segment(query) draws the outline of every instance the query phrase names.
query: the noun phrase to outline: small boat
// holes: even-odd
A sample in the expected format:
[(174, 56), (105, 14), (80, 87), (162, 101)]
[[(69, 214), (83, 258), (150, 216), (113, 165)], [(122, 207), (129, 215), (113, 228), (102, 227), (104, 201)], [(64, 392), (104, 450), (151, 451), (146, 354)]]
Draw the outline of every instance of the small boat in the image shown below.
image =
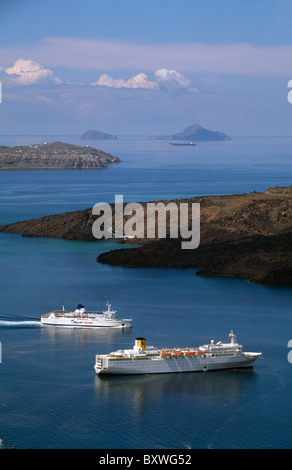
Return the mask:
[(101, 311), (87, 311), (83, 305), (79, 304), (75, 310), (65, 310), (63, 305), (61, 310), (55, 310), (41, 316), (41, 325), (66, 327), (91, 328), (102, 328), (106, 327), (115, 328), (122, 328), (131, 327), (132, 319), (122, 319), (117, 317), (117, 311), (111, 309), (111, 304), (107, 303), (107, 310)]

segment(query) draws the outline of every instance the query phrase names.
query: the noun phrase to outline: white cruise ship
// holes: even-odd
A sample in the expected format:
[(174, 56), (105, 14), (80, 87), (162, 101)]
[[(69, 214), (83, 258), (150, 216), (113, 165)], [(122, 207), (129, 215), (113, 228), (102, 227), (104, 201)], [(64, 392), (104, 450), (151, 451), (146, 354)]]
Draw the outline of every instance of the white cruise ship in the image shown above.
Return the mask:
[(87, 311), (83, 305), (79, 304), (77, 308), (73, 311), (69, 310), (65, 310), (64, 305), (60, 311), (53, 311), (41, 316), (41, 324), (43, 325), (67, 327), (92, 328), (100, 328), (104, 327), (117, 328), (122, 328), (131, 327), (132, 319), (122, 319), (117, 317), (117, 311), (111, 310), (111, 304), (107, 303), (107, 310), (103, 311)]
[(236, 368), (252, 367), (254, 362), (262, 353), (256, 352), (243, 352), (242, 347), (237, 341), (233, 331), (229, 335), (231, 339), (229, 343), (223, 343), (220, 341), (216, 343), (212, 340), (210, 344), (192, 348), (170, 348), (158, 349), (152, 346), (146, 346), (146, 342), (144, 338), (136, 338), (134, 347), (131, 349), (119, 350), (108, 354), (96, 355), (94, 368), (97, 374), (121, 375), (136, 374), (171, 373), (201, 371)]

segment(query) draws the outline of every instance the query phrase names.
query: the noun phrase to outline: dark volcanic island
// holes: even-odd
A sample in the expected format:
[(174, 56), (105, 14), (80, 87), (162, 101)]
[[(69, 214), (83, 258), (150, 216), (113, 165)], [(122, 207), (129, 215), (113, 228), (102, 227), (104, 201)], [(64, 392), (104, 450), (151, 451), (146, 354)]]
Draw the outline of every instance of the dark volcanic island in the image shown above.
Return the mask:
[(174, 140), (181, 141), (214, 141), (231, 140), (231, 137), (220, 131), (212, 131), (201, 126), (197, 124), (193, 124), (185, 129), (181, 132), (174, 134), (166, 136), (158, 136), (150, 138), (153, 140), (168, 140), (172, 141)]
[[(113, 250), (99, 255), (97, 262), (128, 267), (184, 268), (185, 267), (198, 269), (197, 275), (214, 276), (230, 276), (246, 278), (254, 283), (279, 286), (292, 286), (292, 187), (274, 187), (261, 193), (257, 192), (220, 196), (203, 196), (185, 200), (167, 201), (161, 202), (189, 202), (189, 215), (192, 203), (200, 203), (200, 246), (196, 249), (181, 249), (181, 238), (120, 240), (120, 243), (133, 244), (133, 248)], [(0, 231), (19, 233), (28, 237), (51, 237), (72, 240), (88, 240), (97, 241), (92, 234), (92, 226), (97, 217), (92, 215), (92, 208), (0, 226)], [(146, 208), (146, 202), (140, 205)], [(169, 231), (169, 221), (166, 229)]]
[(110, 134), (105, 133), (97, 130), (91, 129), (87, 131), (81, 136), (82, 139), (87, 140), (108, 140), (117, 139), (117, 136)]
[(80, 146), (59, 142), (54, 142), (24, 146), (0, 146), (0, 169), (90, 169), (97, 169), (106, 168), (108, 164), (121, 162), (119, 158), (103, 151), (89, 146)]

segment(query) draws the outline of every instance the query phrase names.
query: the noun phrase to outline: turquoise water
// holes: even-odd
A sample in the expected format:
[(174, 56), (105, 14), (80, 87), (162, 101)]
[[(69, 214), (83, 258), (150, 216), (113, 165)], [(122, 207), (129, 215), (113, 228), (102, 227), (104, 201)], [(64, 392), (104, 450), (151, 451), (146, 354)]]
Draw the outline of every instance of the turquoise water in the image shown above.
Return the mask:
[[(15, 234), (0, 234), (1, 274), (0, 340), (2, 345), (2, 362), (0, 366), (0, 438), (4, 448), (50, 449), (65, 448), (126, 449), (291, 448), (291, 408), (292, 366), (288, 361), (288, 341), (292, 338), (291, 289), (253, 285), (242, 279), (199, 277), (194, 269), (132, 269), (97, 264), (96, 257), (103, 251), (120, 247), (111, 241), (95, 242), (77, 242), (48, 239), (25, 238)], [(124, 162), (101, 171), (0, 171), (0, 223), (93, 206), (97, 202), (114, 200), (115, 194), (124, 194), (124, 200), (154, 200), (161, 197), (184, 197), (203, 194), (221, 194), (266, 189), (270, 186), (291, 184), (291, 138), (251, 139), (243, 138), (224, 143), (198, 145), (195, 149), (187, 147), (175, 154), (165, 143), (130, 137), (107, 143), (101, 148), (120, 157)], [(146, 336), (147, 343), (158, 347), (199, 345), (212, 340), (226, 340), (232, 328), (246, 350), (263, 352), (253, 369), (204, 373), (132, 377), (96, 377), (93, 367), (95, 354), (132, 346), (136, 336)], [(102, 308), (108, 299), (121, 316), (133, 316), (133, 328), (129, 331), (67, 330), (39, 327), (40, 314), (64, 305), (69, 308), (81, 302), (89, 309)], [(36, 139), (49, 141), (49, 137), (2, 137), (2, 144), (36, 143)], [(67, 141), (77, 143), (77, 138), (67, 136)]]

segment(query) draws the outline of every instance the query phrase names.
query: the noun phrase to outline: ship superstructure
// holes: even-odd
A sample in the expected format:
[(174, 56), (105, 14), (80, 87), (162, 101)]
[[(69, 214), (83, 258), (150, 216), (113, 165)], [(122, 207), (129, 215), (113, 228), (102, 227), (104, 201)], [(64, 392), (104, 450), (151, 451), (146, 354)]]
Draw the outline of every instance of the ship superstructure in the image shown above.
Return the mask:
[(244, 352), (241, 345), (237, 341), (233, 331), (230, 332), (230, 343), (215, 342), (211, 340), (210, 344), (206, 344), (198, 347), (174, 348), (165, 348), (159, 349), (152, 346), (146, 346), (146, 339), (141, 337), (135, 339), (135, 343), (133, 349), (118, 350), (109, 354), (102, 354), (96, 355), (94, 368), (97, 374), (121, 375), (136, 374), (171, 373), (201, 371), (236, 368), (252, 367), (254, 362), (261, 354), (260, 352)]

